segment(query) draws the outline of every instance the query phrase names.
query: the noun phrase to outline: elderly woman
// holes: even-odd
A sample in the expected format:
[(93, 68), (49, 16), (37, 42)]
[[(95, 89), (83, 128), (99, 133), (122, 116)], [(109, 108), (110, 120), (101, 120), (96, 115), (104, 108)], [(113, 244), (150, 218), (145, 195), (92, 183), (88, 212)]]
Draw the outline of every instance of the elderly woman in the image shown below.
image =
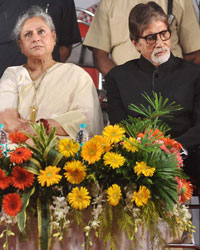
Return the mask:
[(54, 25), (50, 16), (44, 12), (40, 7), (34, 6), (21, 16), (18, 20), (14, 30), (14, 33), (22, 52), (27, 58), (27, 63), (24, 65), (6, 68), (0, 82), (0, 123), (5, 123), (5, 129), (9, 132), (20, 130), (31, 132), (30, 121), (33, 122), (40, 120), (44, 122), (45, 126), (56, 127), (56, 134), (60, 136), (69, 136), (75, 139), (80, 123), (86, 123), (91, 136), (100, 133), (103, 127), (102, 115), (95, 87), (89, 75), (82, 69), (75, 65), (67, 63), (59, 63), (53, 60), (52, 55), (56, 40), (56, 34)]
[(165, 98), (169, 98), (170, 102), (174, 101), (182, 106), (182, 110), (176, 112), (172, 120), (165, 120), (171, 128), (170, 133), (177, 141), (181, 143), (186, 150), (191, 151), (200, 144), (200, 67), (184, 60), (173, 56), (170, 50), (170, 41), (171, 33), (169, 27), (167, 16), (159, 5), (154, 2), (149, 2), (146, 4), (138, 4), (132, 9), (129, 18), (129, 25), (130, 37), (133, 44), (141, 55), (139, 59), (130, 61), (111, 70), (106, 76), (109, 116), (111, 124), (117, 123), (124, 119), (129, 115), (134, 116), (139, 115), (128, 109), (130, 104), (147, 104), (141, 94), (145, 92), (152, 97), (152, 91), (159, 93)]

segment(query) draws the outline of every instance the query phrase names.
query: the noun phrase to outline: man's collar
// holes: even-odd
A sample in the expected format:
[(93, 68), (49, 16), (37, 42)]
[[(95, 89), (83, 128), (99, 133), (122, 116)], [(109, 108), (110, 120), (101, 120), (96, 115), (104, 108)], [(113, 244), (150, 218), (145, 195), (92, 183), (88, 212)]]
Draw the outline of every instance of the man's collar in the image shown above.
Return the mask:
[(173, 55), (174, 54), (170, 53), (170, 57), (169, 57), (168, 61), (164, 62), (166, 63), (161, 64), (158, 66), (157, 67), (155, 66), (149, 61), (141, 55), (140, 59), (139, 60), (139, 67), (144, 71), (150, 72), (154, 72), (156, 69), (160, 71), (169, 70), (173, 69), (176, 64), (177, 64), (177, 60), (176, 59)]

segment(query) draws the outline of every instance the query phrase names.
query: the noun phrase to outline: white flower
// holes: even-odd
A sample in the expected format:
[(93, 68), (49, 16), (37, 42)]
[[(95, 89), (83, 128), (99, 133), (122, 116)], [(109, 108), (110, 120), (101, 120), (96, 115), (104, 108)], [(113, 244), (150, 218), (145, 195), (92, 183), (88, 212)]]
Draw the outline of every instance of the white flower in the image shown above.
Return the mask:
[(92, 201), (93, 206), (95, 204), (102, 204), (100, 203), (107, 201), (103, 199), (104, 197), (103, 193), (101, 194), (95, 198), (93, 202)]
[(18, 144), (12, 143), (8, 143), (7, 148), (8, 151), (12, 151), (16, 149), (18, 146)]
[(17, 216), (11, 216), (7, 215), (2, 209), (2, 212), (0, 214), (1, 218), (0, 216), (0, 225), (1, 223), (10, 224), (16, 224), (17, 222)]
[(92, 214), (95, 218), (99, 218), (98, 217), (102, 212), (103, 210), (102, 205), (98, 205), (96, 209), (95, 207), (92, 212)]
[(91, 222), (91, 227), (95, 229), (99, 226), (100, 222), (99, 221), (95, 221), (95, 220)]
[(84, 226), (84, 231), (87, 232), (91, 230), (91, 227), (90, 226), (86, 226), (85, 228)]

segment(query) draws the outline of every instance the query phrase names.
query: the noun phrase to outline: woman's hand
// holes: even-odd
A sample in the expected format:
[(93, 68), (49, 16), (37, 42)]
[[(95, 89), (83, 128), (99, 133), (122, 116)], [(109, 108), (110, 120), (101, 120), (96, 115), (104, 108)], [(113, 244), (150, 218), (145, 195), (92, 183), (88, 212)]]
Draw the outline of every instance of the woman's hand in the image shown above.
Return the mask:
[(16, 110), (7, 110), (5, 111), (0, 113), (0, 123), (4, 124), (5, 131), (9, 133), (17, 131), (21, 131), (25, 130), (29, 123), (28, 121), (24, 122), (21, 121), (19, 115), (18, 111)]
[(50, 130), (53, 126), (54, 127), (56, 128), (56, 135), (65, 136), (69, 135), (66, 133), (66, 132), (61, 126), (58, 122), (52, 119), (48, 119), (49, 127)]

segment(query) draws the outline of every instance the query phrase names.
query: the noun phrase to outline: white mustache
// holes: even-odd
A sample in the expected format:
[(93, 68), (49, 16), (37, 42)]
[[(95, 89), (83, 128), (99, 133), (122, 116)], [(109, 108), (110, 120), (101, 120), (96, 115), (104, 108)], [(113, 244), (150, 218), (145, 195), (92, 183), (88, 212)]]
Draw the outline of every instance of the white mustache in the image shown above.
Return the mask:
[(160, 48), (156, 48), (153, 50), (153, 54), (154, 56), (158, 53), (168, 51), (168, 47), (164, 46), (166, 47)]
[[(155, 48), (152, 53), (151, 57), (152, 61), (153, 62), (157, 64), (161, 64), (165, 62), (169, 59), (170, 55), (170, 49), (166, 46), (165, 46), (161, 48)], [(161, 53), (164, 52), (164, 54), (159, 56), (158, 53)]]

